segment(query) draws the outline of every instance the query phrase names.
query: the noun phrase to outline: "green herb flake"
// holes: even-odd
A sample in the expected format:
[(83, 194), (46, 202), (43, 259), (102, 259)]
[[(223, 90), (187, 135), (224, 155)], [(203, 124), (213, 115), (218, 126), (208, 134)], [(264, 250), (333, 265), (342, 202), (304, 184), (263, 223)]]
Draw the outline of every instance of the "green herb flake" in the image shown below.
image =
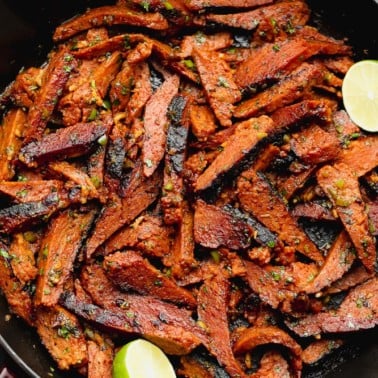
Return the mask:
[(93, 121), (97, 118), (98, 112), (96, 108), (93, 108), (90, 113), (90, 114), (87, 119), (89, 121)]
[(104, 146), (107, 144), (107, 137), (108, 136), (104, 135), (100, 137), (97, 141), (99, 145)]

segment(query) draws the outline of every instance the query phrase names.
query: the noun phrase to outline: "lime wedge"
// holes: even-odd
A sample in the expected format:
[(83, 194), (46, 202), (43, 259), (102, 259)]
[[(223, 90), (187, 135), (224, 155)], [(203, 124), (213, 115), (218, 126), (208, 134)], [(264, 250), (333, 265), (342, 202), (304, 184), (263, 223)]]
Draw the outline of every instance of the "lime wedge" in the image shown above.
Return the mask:
[(168, 358), (160, 348), (150, 342), (143, 339), (136, 339), (123, 346), (116, 354), (113, 363), (112, 378), (175, 378), (176, 375), (172, 365)]
[(372, 132), (378, 131), (378, 61), (370, 60), (363, 60), (353, 64), (347, 72), (344, 78), (342, 88), (343, 101), (345, 109), (354, 123), (364, 130)]

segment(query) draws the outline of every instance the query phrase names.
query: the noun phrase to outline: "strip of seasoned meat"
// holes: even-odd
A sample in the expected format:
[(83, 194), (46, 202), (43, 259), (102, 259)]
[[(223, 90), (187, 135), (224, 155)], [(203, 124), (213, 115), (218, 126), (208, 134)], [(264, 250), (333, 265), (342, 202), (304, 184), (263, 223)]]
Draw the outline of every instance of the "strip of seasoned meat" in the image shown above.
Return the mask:
[(63, 208), (68, 205), (68, 201), (59, 201), (59, 197), (54, 193), (50, 195), (43, 201), (23, 203), (18, 204), (7, 207), (0, 210), (0, 233), (7, 233), (9, 234), (16, 231), (20, 231), (32, 226), (48, 220), (50, 216), (59, 210), (59, 208)]
[(300, 372), (302, 368), (302, 358), (301, 360), (302, 349), (300, 345), (287, 333), (276, 326), (262, 326), (258, 327), (250, 327), (240, 332), (233, 346), (234, 353), (238, 355), (248, 352), (261, 345), (268, 344), (280, 344), (288, 348), (292, 354), (291, 363), (295, 372), (295, 376), (300, 376)]
[(344, 344), (344, 341), (340, 339), (323, 339), (321, 340), (316, 340), (310, 344), (303, 350), (302, 355), (302, 359), (304, 363), (309, 365), (314, 364), (318, 362), (327, 355), (334, 351), (336, 349), (340, 347)]
[(322, 263), (324, 258), (319, 250), (298, 225), (283, 202), (273, 191), (270, 185), (267, 181), (261, 174), (256, 173), (252, 168), (243, 172), (239, 178), (237, 183), (238, 191), (238, 196), (243, 209), (255, 216), (258, 220), (272, 231), (277, 234), (282, 241), (318, 263)]
[(183, 177), (184, 163), (186, 159), (187, 151), (187, 145), (189, 130), (189, 119), (188, 115), (190, 103), (189, 98), (181, 95), (174, 97), (168, 109), (168, 116), (170, 120), (167, 133), (163, 186), (161, 204), (164, 216), (164, 220), (166, 224), (176, 224), (182, 222), (183, 211), (182, 207), (185, 190)]
[(119, 252), (106, 256), (104, 262), (104, 268), (109, 278), (119, 287), (124, 291), (133, 290), (141, 294), (158, 298), (165, 301), (171, 302), (191, 308), (195, 308), (197, 303), (192, 294), (187, 290), (178, 286), (174, 281), (166, 276), (138, 253), (130, 250), (122, 252)]
[(150, 215), (142, 215), (134, 221), (131, 225), (125, 227), (111, 237), (103, 246), (103, 253), (106, 255), (125, 248), (135, 248), (148, 256), (161, 258), (169, 254), (171, 241), (170, 238), (171, 229), (163, 224), (162, 218)]
[(212, 135), (213, 135), (217, 127), (215, 117), (212, 111), (207, 106), (191, 104), (190, 109), (190, 114), (191, 130), (196, 137), (200, 141), (205, 141)]
[(323, 333), (328, 333), (353, 332), (359, 330), (372, 328), (378, 324), (378, 279), (375, 277), (367, 281), (352, 289), (337, 310), (333, 310), (329, 312), (321, 312), (309, 315), (303, 318), (292, 322), (288, 321), (286, 323), (290, 329), (300, 336), (306, 337)]
[(167, 112), (169, 105), (178, 91), (180, 82), (180, 79), (177, 75), (166, 72), (164, 82), (150, 98), (146, 103), (144, 117), (144, 137), (142, 151), (142, 157), (144, 166), (143, 171), (144, 175), (147, 177), (151, 176), (157, 168), (161, 160), (163, 159), (166, 146), (167, 131), (166, 126), (168, 121), (167, 116)]
[(36, 284), (36, 290), (34, 300), (36, 305), (53, 306), (57, 304), (60, 295), (64, 289), (64, 285), (72, 273), (73, 265), (78, 253), (79, 249), (82, 245), (83, 239), (91, 226), (95, 213), (93, 210), (80, 212), (69, 209), (63, 212), (52, 220), (46, 233), (42, 241), (38, 257), (38, 266), (39, 274)]
[(194, 216), (188, 202), (184, 201), (182, 208), (183, 213), (182, 220), (178, 227), (173, 245), (171, 249), (171, 254), (167, 260), (167, 265), (171, 267), (173, 276), (178, 279), (185, 277), (190, 271), (198, 265), (198, 261), (194, 258), (194, 252), (195, 246), (193, 233), (194, 231)]
[(299, 158), (306, 164), (315, 165), (333, 160), (338, 156), (341, 151), (341, 146), (337, 137), (333, 134), (323, 130), (323, 129), (315, 124), (304, 129), (297, 133), (293, 133), (290, 142), (292, 149)]
[(96, 341), (89, 340), (87, 343), (88, 357), (88, 377), (93, 378), (112, 378), (112, 366), (114, 354), (113, 346), (109, 342), (97, 334), (95, 335)]
[(56, 362), (60, 369), (69, 370), (70, 368), (84, 366), (87, 362), (87, 345), (83, 331), (79, 322), (75, 315), (60, 306), (57, 305), (49, 308), (39, 307), (36, 312), (36, 328), (42, 342)]
[(353, 245), (348, 235), (345, 231), (342, 231), (333, 244), (328, 252), (326, 259), (318, 274), (304, 289), (305, 292), (309, 293), (315, 293), (330, 285), (335, 281), (342, 277), (351, 267), (355, 259), (355, 253)]
[(246, 376), (233, 355), (231, 347), (231, 339), (228, 324), (228, 316), (227, 312), (230, 293), (230, 283), (221, 271), (210, 278), (205, 280), (199, 291), (197, 299), (198, 305), (198, 312), (199, 320), (209, 336), (209, 343), (207, 347), (210, 353), (214, 355), (218, 361), (232, 377), (246, 377)]
[(303, 217), (312, 219), (317, 220), (336, 220), (335, 216), (334, 216), (328, 206), (327, 208), (328, 201), (326, 204), (319, 202), (311, 201), (313, 202), (307, 202), (296, 205), (293, 209), (291, 213), (294, 217)]
[(85, 203), (91, 199), (99, 198), (99, 194), (93, 182), (89, 176), (81, 169), (74, 166), (65, 161), (60, 161), (58, 162), (51, 162), (48, 166), (50, 170), (57, 173), (70, 180), (74, 183), (80, 187), (81, 195), (80, 202)]
[(208, 1), (200, 0), (189, 0), (185, 2), (185, 3), (190, 10), (197, 11), (209, 7), (224, 7), (247, 8), (251, 8), (264, 5), (269, 4), (273, 2), (273, 0), (212, 0)]
[[(295, 32), (295, 28), (306, 24), (310, 15), (309, 9), (306, 3), (302, 1), (281, 1), (271, 5), (240, 13), (226, 14), (210, 14), (206, 16), (206, 20), (209, 21), (236, 28), (241, 28), (247, 30), (252, 30), (259, 28), (259, 32), (264, 32), (268, 34), (282, 30), (289, 34)], [(272, 19), (276, 21), (273, 24), (271, 21)]]
[(315, 83), (323, 78), (323, 70), (318, 64), (311, 64), (304, 62), (297, 68), (279, 82), (271, 87), (244, 101), (235, 108), (234, 115), (237, 118), (245, 118), (257, 115), (263, 113), (271, 113), (279, 108), (290, 104), (302, 98), (307, 90)]
[(72, 19), (58, 26), (55, 31), (53, 37), (55, 42), (63, 40), (93, 27), (119, 25), (128, 25), (145, 27), (157, 30), (163, 30), (168, 28), (167, 20), (160, 13), (144, 13), (135, 11), (125, 6), (103, 6), (88, 10), (87, 12)]
[[(26, 240), (28, 234), (17, 233), (13, 235), (12, 241), (9, 247), (9, 254), (11, 257), (10, 263), (14, 274), (21, 283), (23, 285), (27, 284), (28, 282), (34, 280), (37, 276), (38, 272), (34, 255), (39, 244), (36, 239), (32, 244)], [(34, 234), (32, 237), (38, 238), (38, 234)]]
[[(163, 348), (167, 353), (180, 355), (189, 353), (193, 349), (201, 343), (205, 343), (207, 338), (203, 331), (197, 326), (187, 310), (179, 308), (174, 305), (149, 296), (144, 296), (125, 293), (118, 290), (107, 277), (103, 269), (97, 265), (87, 265), (83, 271), (81, 279), (84, 288), (90, 295), (95, 303), (102, 306), (106, 312), (129, 319), (125, 322), (133, 327), (124, 329), (127, 334), (131, 332), (141, 334)], [(106, 325), (111, 327), (111, 318)], [(123, 328), (125, 323), (120, 323)], [(96, 321), (96, 315), (92, 319)], [(97, 321), (102, 322), (101, 317)]]
[(13, 313), (21, 317), (28, 325), (33, 325), (34, 321), (33, 314), (34, 316), (34, 310), (31, 298), (27, 290), (24, 290), (24, 287), (14, 274), (11, 265), (11, 257), (9, 248), (5, 244), (0, 241), (0, 288), (6, 299), (10, 309)]
[(220, 207), (208, 204), (201, 200), (198, 200), (195, 205), (194, 220), (194, 238), (196, 243), (208, 248), (217, 248), (221, 246), (224, 246), (231, 249), (245, 249), (250, 245), (253, 232), (253, 230), (245, 220), (239, 219)]
[(22, 147), (19, 159), (29, 166), (34, 167), (39, 163), (58, 158), (63, 159), (70, 157), (76, 157), (85, 155), (92, 150), (101, 137), (105, 137), (107, 132), (107, 125), (100, 121), (94, 121), (96, 122), (81, 123), (68, 127), (59, 129), (54, 133), (43, 136), (40, 140), (31, 142)]
[(122, 227), (129, 224), (151, 204), (155, 201), (160, 191), (161, 174), (157, 170), (151, 177), (145, 178), (142, 171), (142, 164), (139, 162), (134, 169), (127, 187), (122, 198), (114, 194), (103, 208), (99, 216), (96, 221), (96, 224), (92, 233), (86, 244), (86, 251), (88, 259), (93, 254), (98, 247), (102, 244), (111, 236)]
[[(195, 47), (193, 51), (193, 56), (196, 67), (198, 71), (209, 102), (213, 110), (221, 125), (225, 127), (228, 127), (232, 125), (231, 117), (232, 117), (234, 109), (234, 104), (241, 100), (241, 94), (233, 79), (232, 71), (226, 61), (224, 61), (217, 51), (203, 50), (199, 47)], [(216, 60), (217, 64), (213, 65)]]
[(31, 181), (0, 181), (0, 193), (10, 197), (11, 200), (17, 203), (21, 203), (34, 202), (42, 201), (54, 193), (60, 194), (63, 193), (63, 181), (57, 180), (35, 180)]
[(210, 188), (215, 182), (221, 180), (224, 175), (232, 169), (254, 150), (259, 143), (265, 139), (273, 131), (274, 125), (271, 119), (265, 115), (258, 118), (252, 118), (246, 121), (239, 123), (234, 132), (228, 140), (224, 148), (206, 170), (198, 177), (195, 188), (197, 192)]
[[(342, 163), (347, 166), (348, 166), (355, 176), (360, 177), (370, 171), (378, 165), (378, 139), (372, 136), (365, 136), (367, 137), (362, 137), (357, 140), (351, 141), (347, 148), (342, 150), (342, 153), (339, 155), (338, 162)], [(362, 155), (364, 158), (360, 159)]]
[(258, 370), (257, 374), (261, 376), (261, 377), (268, 376), (271, 378), (288, 378), (293, 377), (288, 364), (281, 354), (275, 351), (270, 351), (265, 353), (260, 362), (260, 367)]
[(42, 136), (48, 122), (55, 108), (61, 94), (69, 78), (71, 71), (74, 70), (77, 64), (76, 60), (69, 52), (68, 48), (61, 48), (58, 52), (54, 54), (50, 60), (42, 78), (42, 86), (38, 93), (32, 106), (30, 107), (28, 115), (28, 127), (24, 135), (24, 145), (29, 143), (34, 140), (39, 140)]
[(264, 44), (258, 51), (252, 51), (249, 57), (238, 66), (235, 72), (235, 82), (242, 88), (252, 88), (269, 82), (278, 80), (286, 76), (296, 67), (301, 63), (314, 55), (321, 54), (342, 54), (349, 53), (350, 47), (342, 43), (323, 41), (311, 40), (299, 38), (293, 38), (281, 42)]
[(328, 196), (337, 212), (356, 249), (358, 257), (369, 271), (373, 272), (376, 262), (376, 258), (375, 239), (369, 231), (369, 227), (368, 216), (365, 210), (365, 205), (360, 192), (358, 178), (354, 171), (353, 167), (341, 163), (333, 166), (326, 165), (317, 172), (317, 179), (325, 194)]
[(21, 109), (19, 108), (8, 111), (2, 120), (2, 123), (0, 129), (0, 180), (8, 180), (12, 179), (15, 173), (15, 161), (21, 147), (21, 137), (25, 131), (27, 118), (26, 113)]

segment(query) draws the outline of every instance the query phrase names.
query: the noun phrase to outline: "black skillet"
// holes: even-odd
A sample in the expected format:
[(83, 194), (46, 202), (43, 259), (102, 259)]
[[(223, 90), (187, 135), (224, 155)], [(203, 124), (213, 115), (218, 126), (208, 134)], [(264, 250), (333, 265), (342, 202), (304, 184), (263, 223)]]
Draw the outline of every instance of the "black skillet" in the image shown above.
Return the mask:
[[(0, 93), (22, 67), (42, 64), (52, 45), (51, 35), (54, 28), (64, 20), (86, 9), (86, 7), (100, 5), (105, 1), (91, 0), (70, 0), (62, 1), (40, 0), (29, 1), (15, 0), (0, 0)], [(349, 44), (353, 46), (356, 60), (372, 58), (378, 59), (378, 1), (374, 0), (364, 0), (347, 2), (338, 0), (309, 0), (313, 15), (312, 22), (325, 33), (340, 38), (348, 38)], [(40, 342), (35, 332), (14, 316), (9, 319), (5, 315), (9, 313), (5, 299), (0, 295), (0, 344), (17, 365), (17, 378), (30, 377), (39, 377), (74, 378), (78, 376), (71, 372), (65, 373), (57, 371), (54, 363)], [(374, 329), (351, 336), (350, 345), (335, 353), (314, 368), (303, 372), (306, 378), (324, 377), (337, 378), (378, 378), (378, 330)]]

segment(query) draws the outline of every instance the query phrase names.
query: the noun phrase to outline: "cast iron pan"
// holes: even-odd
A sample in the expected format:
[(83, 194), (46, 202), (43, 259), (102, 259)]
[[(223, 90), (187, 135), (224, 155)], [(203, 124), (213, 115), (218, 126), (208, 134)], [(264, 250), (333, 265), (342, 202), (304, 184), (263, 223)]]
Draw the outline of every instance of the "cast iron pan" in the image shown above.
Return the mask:
[[(40, 0), (29, 1), (15, 0), (0, 0), (0, 93), (10, 83), (21, 68), (42, 64), (52, 46), (51, 34), (55, 27), (64, 20), (90, 7), (101, 5), (105, 1), (93, 0), (70, 0), (62, 1)], [(312, 10), (312, 23), (325, 33), (338, 38), (349, 38), (349, 43), (354, 49), (355, 59), (378, 59), (378, 35), (376, 28), (378, 17), (378, 0), (361, 0), (357, 2), (347, 2), (340, 0), (308, 0)], [(21, 377), (39, 377), (74, 378), (79, 377), (72, 372), (63, 373), (56, 370), (55, 365), (34, 331), (13, 315), (9, 320), (5, 315), (9, 313), (5, 299), (0, 295), (0, 344), (22, 369)], [(378, 376), (378, 328), (350, 335), (350, 343), (313, 368), (304, 371), (304, 378), (326, 377), (335, 378), (374, 378)]]

